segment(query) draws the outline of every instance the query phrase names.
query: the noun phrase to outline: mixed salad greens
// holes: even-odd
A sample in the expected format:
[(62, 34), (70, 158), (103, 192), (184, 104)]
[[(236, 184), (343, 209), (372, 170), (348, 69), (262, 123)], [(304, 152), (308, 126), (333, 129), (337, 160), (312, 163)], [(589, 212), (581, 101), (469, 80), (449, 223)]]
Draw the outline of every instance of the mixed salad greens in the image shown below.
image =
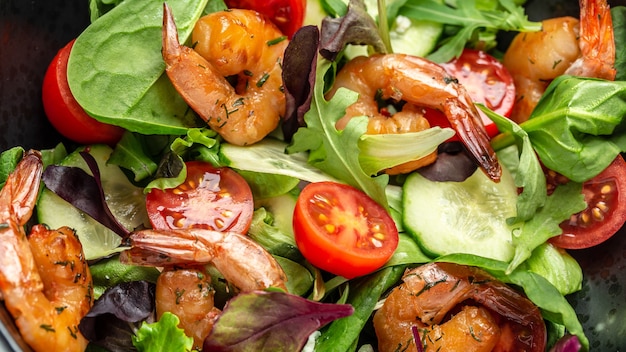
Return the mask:
[[(581, 184), (602, 172), (626, 147), (624, 132), (626, 111), (623, 57), (617, 59), (618, 78), (613, 82), (566, 76), (553, 80), (528, 122), (519, 125), (481, 106), (502, 133), (491, 141), (505, 170), (501, 183), (495, 184), (474, 166), (464, 171), (463, 182), (432, 180), (418, 173), (393, 178), (379, 171), (432, 153), (454, 134), (450, 128), (435, 127), (425, 131), (392, 136), (365, 135), (367, 117), (354, 118), (341, 132), (334, 125), (358, 95), (343, 89), (328, 101), (324, 96), (343, 60), (361, 52), (396, 52), (404, 50), (407, 37), (422, 35), (424, 46), (411, 46), (412, 53), (443, 63), (460, 54), (466, 46), (489, 50), (496, 48), (498, 31), (534, 31), (541, 25), (527, 20), (522, 2), (510, 0), (452, 1), (425, 0), (363, 1), (320, 0), (321, 13), (309, 13), (308, 21), (330, 15), (321, 27), (307, 26), (295, 33), (284, 57), (284, 74), (289, 106), (281, 129), (255, 145), (242, 147), (225, 143), (199, 120), (169, 83), (161, 55), (162, 0), (91, 1), (91, 25), (78, 37), (70, 55), (67, 76), (74, 97), (93, 118), (128, 130), (115, 146), (96, 145), (68, 151), (63, 144), (43, 152), (45, 164), (50, 166), (44, 175), (45, 188), (37, 205), (38, 220), (52, 227), (71, 225), (79, 234), (94, 277), (96, 304), (81, 324), (81, 331), (93, 341), (91, 348), (154, 350), (189, 350), (192, 342), (177, 326), (178, 318), (171, 314), (153, 322), (155, 269), (121, 264), (117, 253), (127, 248), (121, 239), (134, 229), (148, 226), (144, 195), (152, 189), (174, 188), (185, 180), (185, 161), (199, 160), (236, 169), (250, 185), (257, 205), (248, 234), (275, 256), (287, 274), (290, 296), (277, 292), (240, 294), (232, 299), (223, 286), (215, 288), (222, 303), (229, 301), (213, 332), (210, 347), (221, 350), (273, 348), (281, 350), (299, 350), (305, 342), (317, 351), (366, 350), (372, 340), (370, 317), (385, 292), (397, 283), (406, 268), (436, 260), (481, 267), (502, 282), (519, 287), (540, 309), (549, 329), (549, 346), (571, 333), (586, 350), (589, 344), (577, 315), (564, 296), (581, 289), (582, 269), (570, 255), (545, 242), (562, 232), (558, 225), (585, 207)], [(292, 210), (302, 182), (335, 181), (357, 187), (389, 211), (399, 228), (399, 245), (388, 263), (374, 273), (351, 280), (323, 273), (308, 263), (296, 246), (291, 225)], [(175, 15), (181, 42), (187, 40), (199, 16), (226, 8), (225, 2), (210, 0), (168, 1)], [(441, 223), (424, 226), (418, 215), (429, 218), (429, 211), (446, 211), (460, 220), (441, 235)], [(542, 164), (572, 180), (548, 196)], [(19, 146), (1, 154), (0, 179), (4, 180), (24, 152)], [(489, 227), (490, 237), (474, 240), (464, 236), (472, 226)], [(619, 7), (612, 10), (616, 29), (626, 20), (626, 11)], [(456, 197), (468, 189), (480, 190), (464, 200)], [(441, 199), (448, 201), (446, 209), (431, 206)], [(126, 307), (137, 307), (131, 315)]]

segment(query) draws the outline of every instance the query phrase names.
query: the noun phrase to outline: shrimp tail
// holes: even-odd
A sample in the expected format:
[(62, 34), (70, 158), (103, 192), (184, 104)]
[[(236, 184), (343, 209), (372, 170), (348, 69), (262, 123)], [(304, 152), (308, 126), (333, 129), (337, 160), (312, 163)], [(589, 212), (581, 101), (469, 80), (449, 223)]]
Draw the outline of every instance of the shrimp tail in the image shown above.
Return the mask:
[(6, 221), (9, 217), (16, 221), (18, 225), (23, 225), (30, 219), (39, 190), (39, 186), (43, 167), (40, 151), (29, 150), (17, 166), (15, 170), (7, 180), (0, 196), (0, 201), (2, 205), (0, 210), (2, 218)]
[(31, 217), (38, 193), (43, 167), (40, 152), (31, 150), (27, 152), (16, 168), (8, 177), (5, 185), (0, 192), (0, 212), (2, 228), (0, 228), (0, 279), (0, 291), (8, 296), (7, 292), (27, 284), (32, 285), (37, 289), (42, 289), (43, 285), (35, 274), (37, 270), (28, 243), (23, 226)]
[(571, 75), (587, 77), (593, 77), (610, 80), (615, 80), (616, 70), (614, 67), (615, 59), (615, 45), (612, 19), (610, 11), (610, 7), (606, 0), (580, 0), (580, 35), (579, 44), (582, 56), (577, 60), (564, 72)]
[(234, 89), (202, 56), (192, 49), (180, 44), (176, 25), (170, 7), (164, 3), (162, 55), (166, 66), (166, 73), (175, 88), (194, 111), (213, 129), (217, 131), (222, 127), (223, 122), (213, 117), (212, 113), (214, 106), (223, 105), (228, 97), (234, 94)]

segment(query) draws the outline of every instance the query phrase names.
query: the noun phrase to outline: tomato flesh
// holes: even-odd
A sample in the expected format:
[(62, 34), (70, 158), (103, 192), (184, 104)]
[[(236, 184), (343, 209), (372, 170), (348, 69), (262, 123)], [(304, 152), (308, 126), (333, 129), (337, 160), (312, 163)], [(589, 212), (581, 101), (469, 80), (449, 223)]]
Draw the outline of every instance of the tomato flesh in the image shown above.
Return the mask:
[[(503, 116), (510, 116), (515, 100), (515, 86), (511, 75), (507, 69), (496, 59), (492, 56), (482, 51), (470, 49), (464, 49), (461, 55), (447, 63), (441, 64), (448, 73), (456, 77), (465, 88), (474, 101), (483, 104), (495, 112)], [(488, 134), (491, 138), (499, 133), (496, 125), (481, 111), (479, 112)]]
[(44, 110), (49, 121), (60, 134), (73, 141), (82, 144), (95, 144), (100, 143), (113, 145), (119, 141), (125, 131), (120, 127), (111, 125), (100, 122), (88, 115), (75, 99), (71, 93), (67, 79), (67, 68), (69, 56), (75, 40), (72, 40), (58, 52), (50, 64), (45, 74), (42, 89), (42, 98)]
[(154, 229), (202, 228), (218, 231), (231, 231), (241, 233), (246, 233), (250, 226), (254, 206), (251, 189), (244, 179), (232, 169), (226, 168), (216, 168), (207, 163), (198, 161), (186, 162), (187, 176), (185, 181), (175, 188), (163, 190), (153, 188), (146, 197), (146, 205), (150, 221)]
[(286, 35), (291, 38), (296, 31), (303, 25), (306, 7), (306, 0), (268, 0), (264, 1), (254, 0), (226, 0), (225, 3), (230, 8), (237, 8), (254, 10), (266, 16)]
[(395, 223), (385, 209), (364, 193), (350, 186), (332, 182), (318, 182), (307, 185), (302, 191), (295, 205), (293, 224), (296, 244), (306, 259), (318, 268), (349, 279), (371, 273), (386, 263), (393, 254), (398, 244), (398, 233)]
[(583, 193), (588, 207), (581, 212), (574, 215), (559, 225), (564, 232), (560, 235), (550, 239), (550, 242), (556, 246), (567, 249), (581, 249), (598, 245), (613, 236), (626, 223), (626, 163), (622, 156), (618, 155), (614, 161), (600, 174), (583, 184)]

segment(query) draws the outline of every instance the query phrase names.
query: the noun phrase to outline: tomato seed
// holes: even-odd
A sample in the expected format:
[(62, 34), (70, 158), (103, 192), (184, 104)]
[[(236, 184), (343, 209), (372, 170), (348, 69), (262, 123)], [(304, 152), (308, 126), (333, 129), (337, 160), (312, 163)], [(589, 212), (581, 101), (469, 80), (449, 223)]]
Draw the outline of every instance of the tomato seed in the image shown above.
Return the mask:
[(592, 215), (594, 220), (597, 221), (603, 221), (604, 219), (604, 215), (602, 211), (599, 208), (595, 207), (592, 210)]
[(374, 238), (372, 238), (371, 241), (374, 246), (378, 248), (382, 247), (382, 242)]
[(328, 224), (324, 225), (325, 230), (329, 233), (331, 234), (335, 232), (336, 228), (333, 224)]
[(582, 226), (586, 226), (587, 225), (591, 222), (591, 218), (589, 214), (586, 212), (582, 212), (580, 215), (580, 223)]
[(223, 220), (221, 218), (217, 218), (216, 220), (215, 218), (215, 224), (217, 229), (221, 229), (223, 228), (225, 224)]
[(596, 207), (604, 213), (608, 212), (609, 210), (609, 208), (605, 201), (601, 201), (597, 203), (596, 202)]

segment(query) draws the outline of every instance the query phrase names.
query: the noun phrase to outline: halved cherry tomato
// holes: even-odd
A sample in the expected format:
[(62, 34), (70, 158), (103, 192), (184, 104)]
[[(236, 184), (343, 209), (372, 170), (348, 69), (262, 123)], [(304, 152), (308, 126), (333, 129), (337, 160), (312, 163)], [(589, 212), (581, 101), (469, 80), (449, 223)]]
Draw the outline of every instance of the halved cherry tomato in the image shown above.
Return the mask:
[[(482, 103), (490, 109), (503, 116), (510, 116), (515, 100), (515, 86), (511, 75), (505, 67), (496, 59), (492, 56), (482, 51), (470, 49), (464, 49), (460, 57), (454, 59), (447, 63), (441, 64), (448, 73), (456, 77), (469, 93), (472, 98), (475, 102)], [(481, 111), (479, 111), (488, 134), (491, 138), (499, 133), (496, 125)]]
[(75, 40), (72, 40), (58, 52), (50, 64), (44, 77), (42, 91), (43, 106), (49, 121), (60, 134), (73, 141), (82, 144), (93, 144), (100, 143), (112, 145), (118, 142), (124, 132), (123, 128), (100, 122), (88, 115), (75, 99), (71, 93), (67, 79), (67, 68), (69, 55)]
[(192, 161), (186, 162), (187, 174), (186, 181), (175, 188), (163, 190), (153, 189), (146, 195), (146, 206), (149, 218), (154, 229), (161, 229), (202, 228), (218, 231), (231, 231), (244, 234), (248, 231), (252, 218), (254, 204), (251, 189), (245, 180), (237, 173), (228, 167), (217, 168), (206, 162)]
[(613, 236), (626, 223), (626, 163), (622, 156), (618, 155), (614, 161), (600, 174), (583, 184), (583, 193), (588, 207), (581, 212), (574, 215), (571, 219), (560, 224), (563, 233), (557, 237), (551, 238), (550, 242), (559, 247), (567, 249), (579, 249), (591, 247), (601, 243)]
[(296, 31), (303, 25), (306, 7), (306, 0), (267, 0), (263, 1), (255, 0), (226, 0), (225, 3), (230, 8), (237, 8), (254, 10), (270, 18), (275, 25), (286, 35), (291, 38)]
[(306, 259), (318, 268), (349, 279), (370, 273), (384, 265), (394, 253), (399, 241), (397, 228), (393, 220), (384, 208), (364, 193), (350, 186), (332, 182), (316, 182), (304, 187), (296, 203), (294, 212), (293, 225), (296, 244)]

